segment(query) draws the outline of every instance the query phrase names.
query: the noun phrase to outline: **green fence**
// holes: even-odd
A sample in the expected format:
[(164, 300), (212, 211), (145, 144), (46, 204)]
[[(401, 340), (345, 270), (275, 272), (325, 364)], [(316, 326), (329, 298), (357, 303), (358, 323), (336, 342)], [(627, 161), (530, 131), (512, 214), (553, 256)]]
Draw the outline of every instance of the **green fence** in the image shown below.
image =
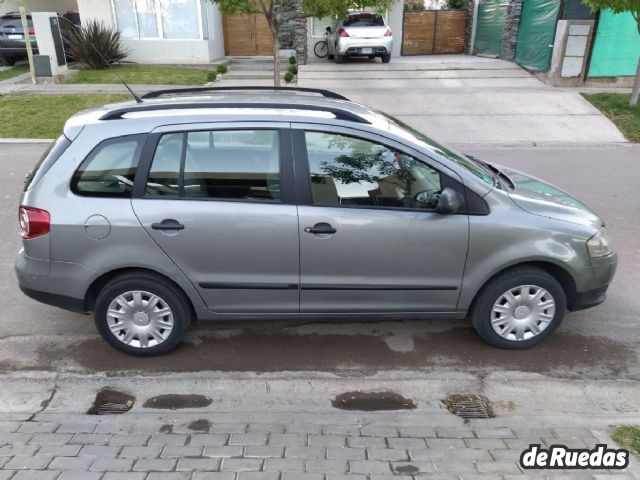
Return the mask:
[(628, 76), (635, 76), (640, 52), (640, 36), (634, 19), (631, 13), (614, 14), (611, 10), (605, 10), (600, 13), (588, 74), (591, 77)]
[(502, 40), (506, 22), (508, 0), (479, 0), (477, 19), (473, 53), (481, 55), (494, 56), (499, 57), (502, 51)]
[(560, 4), (559, 0), (524, 0), (520, 19), (516, 49), (515, 61), (528, 70), (544, 72), (549, 70)]

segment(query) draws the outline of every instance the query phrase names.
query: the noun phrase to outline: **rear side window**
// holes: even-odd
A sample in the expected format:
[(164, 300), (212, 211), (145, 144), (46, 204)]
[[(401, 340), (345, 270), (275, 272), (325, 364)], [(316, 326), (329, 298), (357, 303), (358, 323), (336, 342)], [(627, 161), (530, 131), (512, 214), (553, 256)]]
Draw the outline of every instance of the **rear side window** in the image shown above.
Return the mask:
[(33, 170), (26, 176), (25, 181), (24, 191), (27, 191), (31, 186), (36, 184), (42, 177), (60, 157), (72, 142), (63, 135), (60, 135), (49, 147), (43, 154)]
[(160, 139), (151, 165), (144, 196), (163, 197), (178, 197), (194, 199), (216, 199), (266, 201), (280, 201), (279, 135), (277, 130), (218, 130), (214, 131), (197, 131), (165, 134)]
[(108, 197), (130, 197), (132, 192), (134, 179), (140, 155), (146, 135), (132, 135), (106, 140), (98, 145), (83, 162), (74, 175), (71, 186), (72, 191), (78, 195)]

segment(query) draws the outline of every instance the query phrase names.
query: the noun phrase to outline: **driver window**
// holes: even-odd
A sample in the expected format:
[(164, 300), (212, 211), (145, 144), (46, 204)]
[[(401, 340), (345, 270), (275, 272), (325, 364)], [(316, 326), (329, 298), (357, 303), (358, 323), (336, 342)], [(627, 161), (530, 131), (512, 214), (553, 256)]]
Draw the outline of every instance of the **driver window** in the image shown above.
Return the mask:
[(338, 134), (321, 132), (305, 132), (306, 143), (309, 162), (313, 203), (319, 205), (360, 206), (423, 209), (435, 209), (441, 189), (440, 173), (411, 156), (380, 144), (357, 138)]

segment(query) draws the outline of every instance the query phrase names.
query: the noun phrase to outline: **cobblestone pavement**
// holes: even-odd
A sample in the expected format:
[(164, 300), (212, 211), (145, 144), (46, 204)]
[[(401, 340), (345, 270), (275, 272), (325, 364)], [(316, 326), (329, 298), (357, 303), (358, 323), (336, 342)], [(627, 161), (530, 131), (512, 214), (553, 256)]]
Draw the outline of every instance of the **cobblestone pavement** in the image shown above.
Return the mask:
[(0, 480), (28, 480), (125, 480), (213, 479), (222, 480), (381, 480), (389, 478), (400, 480), (428, 478), (470, 480), (563, 478), (568, 479), (637, 479), (631, 471), (529, 471), (525, 473), (517, 464), (521, 453), (530, 443), (561, 444), (576, 448), (585, 447), (592, 448), (603, 440), (598, 433), (584, 428), (516, 428), (469, 426), (450, 428), (435, 428), (420, 425), (408, 426), (348, 424), (323, 425), (317, 424), (219, 423), (195, 416), (190, 420), (167, 423), (154, 417), (119, 416), (120, 421), (113, 422), (111, 417), (73, 417), (73, 423), (57, 423), (42, 421), (0, 421)]

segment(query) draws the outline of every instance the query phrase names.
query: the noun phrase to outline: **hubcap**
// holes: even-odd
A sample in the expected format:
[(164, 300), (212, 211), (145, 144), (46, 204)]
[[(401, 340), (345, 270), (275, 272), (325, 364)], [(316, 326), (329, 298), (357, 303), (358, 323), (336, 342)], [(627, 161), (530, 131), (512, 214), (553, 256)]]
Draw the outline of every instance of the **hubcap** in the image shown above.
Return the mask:
[(173, 329), (174, 323), (173, 314), (167, 302), (157, 295), (144, 291), (128, 291), (116, 297), (110, 304), (107, 311), (107, 323), (112, 334), (120, 341), (132, 347), (141, 348), (153, 347), (162, 343), (169, 337)]
[(538, 335), (549, 326), (554, 317), (555, 311), (555, 301), (551, 294), (542, 287), (531, 285), (523, 285), (511, 289), (501, 295), (494, 304), (491, 314), (492, 329), (503, 338), (513, 341), (521, 341), (530, 339)]

